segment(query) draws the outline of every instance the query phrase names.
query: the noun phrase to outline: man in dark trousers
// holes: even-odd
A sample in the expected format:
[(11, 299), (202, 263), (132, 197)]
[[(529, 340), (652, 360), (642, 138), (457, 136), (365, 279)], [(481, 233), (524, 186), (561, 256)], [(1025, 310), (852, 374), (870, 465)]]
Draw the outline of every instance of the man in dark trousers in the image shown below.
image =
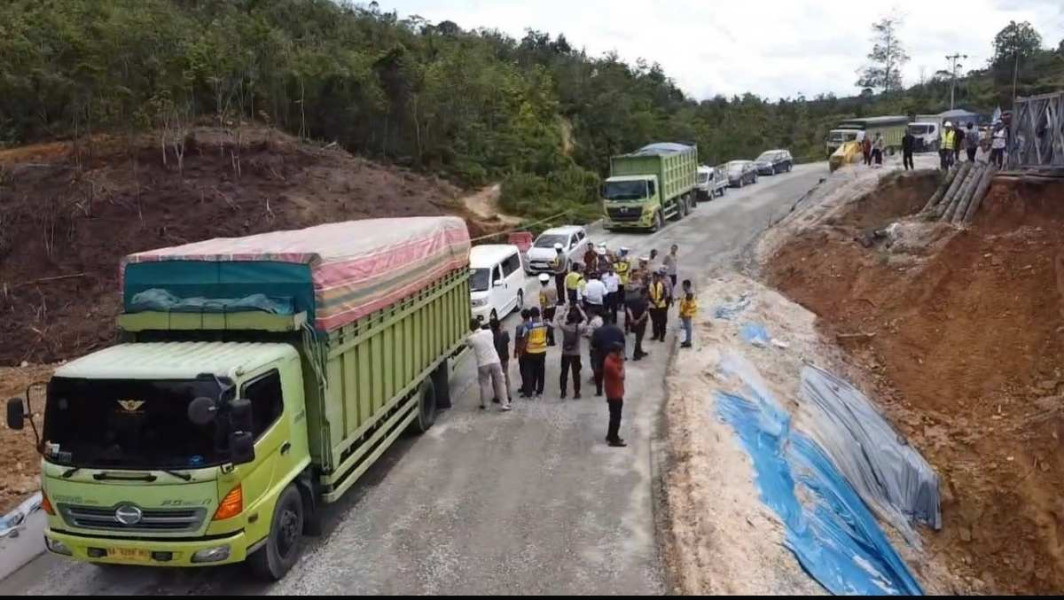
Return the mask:
[(913, 158), (915, 143), (915, 138), (911, 132), (907, 129), (905, 134), (902, 139), (903, 165), (905, 170), (910, 170), (914, 169), (914, 162)]
[(651, 284), (648, 287), (652, 326), (652, 340), (664, 342), (667, 330), (667, 314), (670, 298), (662, 270), (653, 273)]
[(590, 342), (591, 360), (597, 396), (602, 396), (604, 380), (604, 360), (612, 347), (619, 344), (622, 351), (622, 359), (624, 355), (625, 337), (624, 331), (616, 325), (608, 323), (596, 328), (591, 336)]
[(627, 303), (626, 308), (626, 325), (635, 335), (635, 346), (633, 356), (633, 360), (637, 361), (648, 355), (643, 349), (642, 343), (646, 332), (647, 322), (649, 318), (649, 304), (646, 288), (636, 288)]
[(559, 243), (554, 244), (555, 256), (551, 262), (551, 269), (553, 273), (555, 282), (557, 297), (557, 304), (562, 305), (566, 304), (566, 298), (565, 279), (568, 272), (568, 259), (564, 253), (564, 247)]
[(954, 153), (954, 163), (958, 165), (961, 161), (961, 158), (964, 146), (965, 130), (958, 124), (954, 131), (955, 136)]
[(519, 372), (521, 383), (518, 394), (522, 397), (528, 397), (527, 391), (531, 377), (529, 370), (529, 364), (526, 353), (528, 328), (531, 323), (531, 313), (530, 309), (523, 309), (520, 314), (522, 321), (515, 329), (514, 344), (514, 358), (518, 360)]
[(609, 347), (609, 352), (604, 361), (604, 376), (609, 414), (609, 422), (606, 440), (610, 447), (626, 447), (626, 443), (619, 435), (623, 406), (625, 373), (624, 366), (624, 344), (616, 343)]
[[(493, 335), (494, 345), (498, 354), (504, 375), (508, 401), (512, 401), (512, 388), (509, 370), (509, 364), (510, 354), (509, 350), (510, 342), (510, 336), (508, 332), (501, 328), (500, 321), (496, 318), (489, 321), (489, 327)], [(494, 397), (493, 402), (499, 404), (501, 399)]]
[(541, 313), (538, 307), (534, 307), (530, 309), (531, 319), (526, 329), (526, 338), (525, 353), (530, 377), (527, 381), (526, 396), (530, 398), (539, 397), (543, 394), (545, 383), (545, 363), (547, 348), (547, 335), (548, 327), (541, 317)]

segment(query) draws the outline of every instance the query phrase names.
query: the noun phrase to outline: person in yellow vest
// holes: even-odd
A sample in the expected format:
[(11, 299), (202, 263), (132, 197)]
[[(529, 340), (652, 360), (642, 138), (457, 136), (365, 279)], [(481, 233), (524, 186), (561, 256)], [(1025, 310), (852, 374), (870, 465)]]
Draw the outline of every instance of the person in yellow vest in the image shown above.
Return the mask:
[(681, 298), (679, 304), (679, 314), (685, 335), (685, 339), (681, 344), (681, 348), (691, 348), (693, 337), (693, 319), (697, 314), (698, 308), (696, 299), (691, 289), (692, 285), (690, 280), (684, 280), (682, 283), (682, 289)]
[(566, 277), (565, 283), (567, 298), (570, 306), (579, 304), (582, 299), (583, 290), (585, 285), (585, 281), (582, 272), (582, 266), (578, 263), (574, 263), (570, 272)]
[(542, 396), (545, 383), (545, 363), (547, 348), (547, 335), (548, 327), (541, 317), (541, 313), (538, 307), (533, 307), (530, 311), (531, 320), (527, 327), (525, 353), (528, 367), (529, 377), (526, 383), (525, 395), (529, 398)]
[(554, 244), (555, 255), (550, 264), (551, 270), (554, 277), (557, 297), (559, 305), (565, 305), (565, 278), (567, 274), (568, 257), (564, 253), (564, 247), (559, 243)]
[(939, 151), (940, 155), (940, 165), (943, 170), (947, 170), (953, 165), (954, 153), (956, 146), (956, 136), (951, 122), (947, 121), (944, 124), (944, 131), (942, 135), (941, 143)]
[(652, 274), (652, 279), (648, 289), (650, 304), (650, 316), (652, 323), (652, 340), (665, 342), (667, 314), (669, 301), (669, 297), (663, 271), (657, 271)]

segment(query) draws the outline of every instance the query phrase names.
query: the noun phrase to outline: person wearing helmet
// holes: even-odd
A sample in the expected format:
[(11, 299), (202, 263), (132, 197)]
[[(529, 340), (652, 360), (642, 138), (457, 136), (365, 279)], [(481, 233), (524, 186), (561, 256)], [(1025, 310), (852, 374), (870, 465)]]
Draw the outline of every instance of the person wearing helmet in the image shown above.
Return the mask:
[(553, 274), (555, 283), (557, 302), (560, 304), (565, 304), (565, 279), (568, 272), (568, 260), (564, 253), (564, 247), (559, 243), (554, 243), (555, 254), (556, 253), (551, 263), (551, 270)]
[(953, 164), (954, 152), (956, 148), (956, 136), (953, 130), (953, 126), (950, 121), (946, 121), (943, 126), (944, 130), (939, 151), (940, 155), (940, 165), (941, 169), (946, 170), (950, 168)]
[(544, 320), (547, 325), (547, 346), (555, 346), (554, 328), (553, 325), (559, 298), (556, 288), (551, 285), (551, 277), (545, 273), (539, 276), (541, 287), (539, 294), (539, 300), (540, 310)]
[(629, 250), (625, 247), (621, 247), (618, 252), (618, 255), (613, 265), (613, 269), (618, 279), (618, 290), (616, 298), (618, 307), (622, 307), (626, 299), (626, 289), (629, 284), (632, 269), (628, 257)]

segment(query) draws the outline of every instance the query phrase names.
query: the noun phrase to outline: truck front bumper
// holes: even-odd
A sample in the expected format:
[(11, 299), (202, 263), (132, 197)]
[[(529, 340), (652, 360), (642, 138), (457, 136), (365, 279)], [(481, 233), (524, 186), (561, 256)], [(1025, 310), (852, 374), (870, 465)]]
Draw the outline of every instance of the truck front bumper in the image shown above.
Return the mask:
[(174, 541), (166, 539), (138, 540), (101, 537), (91, 537), (46, 529), (44, 534), (47, 549), (54, 554), (66, 556), (75, 560), (100, 563), (165, 567), (203, 567), (242, 562), (249, 556), (249, 543), (243, 530), (228, 536), (201, 540), (187, 541)]

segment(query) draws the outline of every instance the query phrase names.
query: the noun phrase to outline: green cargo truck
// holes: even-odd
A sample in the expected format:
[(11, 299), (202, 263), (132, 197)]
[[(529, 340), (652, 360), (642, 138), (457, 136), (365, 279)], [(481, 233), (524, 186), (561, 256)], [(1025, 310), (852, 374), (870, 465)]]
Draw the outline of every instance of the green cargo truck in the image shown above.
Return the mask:
[(843, 144), (849, 141), (854, 141), (865, 135), (870, 140), (874, 140), (876, 133), (880, 133), (884, 139), (885, 148), (891, 154), (900, 149), (903, 138), (909, 123), (909, 118), (905, 116), (880, 116), (882, 117), (855, 118), (842, 121), (835, 129), (831, 130), (824, 144), (828, 158)]
[(624, 228), (658, 230), (665, 226), (665, 219), (681, 219), (697, 206), (694, 196), (698, 163), (697, 146), (672, 143), (656, 143), (644, 147), (634, 153), (611, 157), (611, 175), (602, 186), (604, 229), (611, 230)]
[(58, 367), (48, 384), (43, 407), (17, 398), (8, 402), (8, 426), (19, 429), (33, 412), (44, 411), (44, 420), (38, 446), (42, 456), (43, 509), (47, 513), (46, 546), (53, 553), (90, 562), (189, 567), (249, 561), (256, 572), (279, 580), (297, 560), (303, 535), (316, 533), (318, 506), (337, 500), (406, 429), (424, 432), (434, 423), (437, 409), (450, 406), (448, 386), (451, 359), (461, 351), (469, 324), (468, 233), (461, 218), (424, 218), (361, 220), (236, 239), (220, 239), (128, 256), (122, 267), (124, 313), (118, 319), (120, 343)]

